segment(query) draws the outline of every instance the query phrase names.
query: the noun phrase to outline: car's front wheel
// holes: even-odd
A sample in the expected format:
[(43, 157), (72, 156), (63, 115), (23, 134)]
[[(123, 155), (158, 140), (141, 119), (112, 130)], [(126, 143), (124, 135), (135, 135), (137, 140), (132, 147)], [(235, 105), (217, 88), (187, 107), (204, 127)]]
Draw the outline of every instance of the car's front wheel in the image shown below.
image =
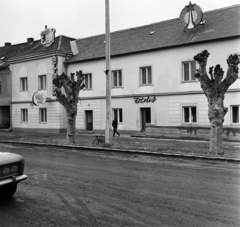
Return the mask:
[(0, 195), (3, 199), (4, 198), (8, 198), (12, 197), (15, 193), (17, 189), (17, 184), (12, 185), (6, 186), (2, 189), (1, 188)]

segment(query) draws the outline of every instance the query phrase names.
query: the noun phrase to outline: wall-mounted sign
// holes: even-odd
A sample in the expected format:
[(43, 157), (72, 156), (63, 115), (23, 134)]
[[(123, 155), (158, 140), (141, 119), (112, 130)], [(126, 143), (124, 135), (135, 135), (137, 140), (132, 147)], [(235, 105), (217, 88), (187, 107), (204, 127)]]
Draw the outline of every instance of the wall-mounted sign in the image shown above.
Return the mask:
[(56, 29), (52, 28), (52, 29), (46, 27), (48, 26), (45, 26), (45, 30), (44, 31), (40, 33), (41, 37), (41, 44), (45, 46), (45, 47), (49, 47), (50, 46), (54, 43), (55, 37), (55, 35)]
[(153, 102), (157, 99), (156, 98), (155, 96), (150, 97), (152, 96), (149, 96), (145, 97), (134, 97), (135, 103), (146, 103)]
[(201, 9), (198, 5), (194, 4), (190, 4), (192, 3), (190, 1), (188, 6), (187, 6), (181, 11), (180, 16), (181, 22), (183, 23), (184, 27), (185, 28), (190, 29), (194, 28), (199, 25), (199, 24), (202, 20), (203, 16), (203, 13)]
[(37, 92), (35, 92), (32, 97), (32, 102), (35, 106), (39, 106), (39, 104), (44, 104), (46, 102), (46, 98), (44, 94)]

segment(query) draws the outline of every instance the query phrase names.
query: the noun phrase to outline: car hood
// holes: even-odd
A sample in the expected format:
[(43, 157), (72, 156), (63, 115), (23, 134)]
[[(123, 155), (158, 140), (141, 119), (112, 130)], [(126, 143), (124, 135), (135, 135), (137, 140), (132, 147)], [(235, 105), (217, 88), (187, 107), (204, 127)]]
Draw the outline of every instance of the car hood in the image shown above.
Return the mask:
[(17, 154), (6, 152), (0, 152), (0, 165), (4, 165), (10, 163), (16, 162), (20, 162), (24, 161), (24, 158), (21, 156)]

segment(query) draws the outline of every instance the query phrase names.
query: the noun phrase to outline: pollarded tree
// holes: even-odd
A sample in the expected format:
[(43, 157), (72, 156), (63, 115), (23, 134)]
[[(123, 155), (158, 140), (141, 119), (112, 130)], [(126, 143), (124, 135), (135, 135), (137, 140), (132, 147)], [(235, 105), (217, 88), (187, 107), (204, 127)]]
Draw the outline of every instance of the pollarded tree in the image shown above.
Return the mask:
[(224, 80), (223, 79), (224, 72), (219, 64), (214, 67), (210, 67), (209, 70), (210, 78), (207, 74), (206, 70), (207, 60), (210, 54), (207, 50), (205, 50), (193, 57), (199, 63), (200, 67), (195, 76), (200, 82), (203, 91), (207, 98), (208, 102), (208, 115), (210, 122), (211, 126), (210, 139), (210, 154), (224, 154), (223, 148), (222, 137), (222, 131), (223, 127), (224, 117), (228, 111), (228, 108), (224, 107), (224, 97), (227, 90), (238, 78), (238, 69), (239, 59), (237, 55), (238, 54), (230, 55), (227, 60), (228, 68), (227, 74)]
[[(58, 74), (53, 80), (53, 85), (55, 86), (53, 90), (53, 95), (57, 97), (57, 101), (65, 108), (68, 120), (67, 133), (67, 138), (69, 143), (75, 143), (76, 127), (77, 105), (78, 101), (79, 91), (83, 89), (85, 85), (83, 81), (85, 77), (82, 71), (78, 71), (77, 70), (76, 75), (77, 80), (75, 80), (75, 74), (73, 73), (72, 72), (70, 77), (63, 73), (59, 76)], [(64, 88), (66, 94), (64, 95), (62, 92), (62, 88)]]

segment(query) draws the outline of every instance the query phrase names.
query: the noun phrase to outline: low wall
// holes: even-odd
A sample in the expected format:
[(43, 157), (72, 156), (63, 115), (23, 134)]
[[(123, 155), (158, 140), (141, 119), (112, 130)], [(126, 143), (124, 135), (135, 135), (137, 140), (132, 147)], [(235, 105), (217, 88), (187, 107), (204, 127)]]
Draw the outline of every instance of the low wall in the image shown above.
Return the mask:
[[(205, 140), (209, 140), (210, 136), (210, 127), (187, 127), (181, 126), (177, 127), (161, 126), (149, 126), (147, 127), (146, 128), (146, 137), (172, 138), (187, 139)], [(240, 141), (240, 128), (235, 128), (225, 127), (223, 130), (223, 140), (226, 141)]]

